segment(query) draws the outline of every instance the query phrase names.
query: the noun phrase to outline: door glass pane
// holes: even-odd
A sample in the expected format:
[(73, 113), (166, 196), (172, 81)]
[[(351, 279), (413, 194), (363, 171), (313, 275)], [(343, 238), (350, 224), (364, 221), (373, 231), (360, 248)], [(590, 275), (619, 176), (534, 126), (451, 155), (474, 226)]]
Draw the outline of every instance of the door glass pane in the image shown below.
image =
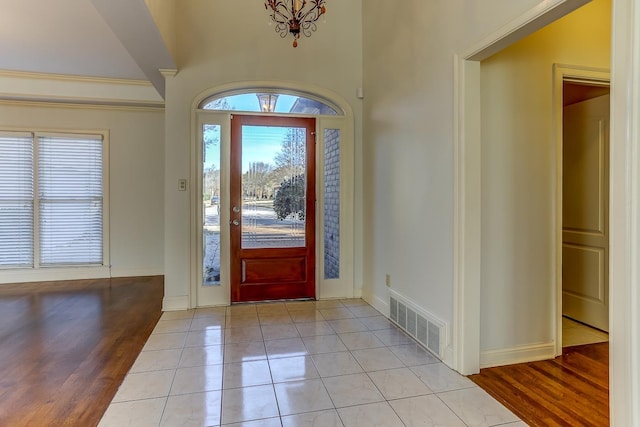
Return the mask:
[(340, 154), (340, 131), (337, 129), (325, 129), (324, 136), (325, 145), (324, 154), (324, 270), (325, 279), (339, 279), (340, 255)]
[(203, 172), (202, 177), (203, 219), (203, 286), (220, 285), (220, 125), (203, 125)]
[(305, 247), (306, 170), (306, 132), (305, 128), (284, 127), (252, 126), (244, 125), (242, 132), (242, 248)]

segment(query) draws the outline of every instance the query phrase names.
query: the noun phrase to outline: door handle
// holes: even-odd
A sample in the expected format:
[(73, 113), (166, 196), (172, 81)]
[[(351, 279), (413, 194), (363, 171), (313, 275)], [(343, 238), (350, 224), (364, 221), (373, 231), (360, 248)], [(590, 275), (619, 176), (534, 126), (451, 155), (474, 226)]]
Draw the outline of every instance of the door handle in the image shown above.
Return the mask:
[(235, 220), (230, 221), (230, 225), (239, 226), (240, 223), (239, 222), (237, 219), (233, 219)]

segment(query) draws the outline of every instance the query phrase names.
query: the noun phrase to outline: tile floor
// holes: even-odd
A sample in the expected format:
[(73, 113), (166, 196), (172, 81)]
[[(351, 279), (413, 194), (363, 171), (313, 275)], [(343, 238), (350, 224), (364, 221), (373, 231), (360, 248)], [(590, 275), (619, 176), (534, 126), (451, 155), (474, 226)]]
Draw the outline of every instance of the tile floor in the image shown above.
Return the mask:
[(525, 426), (518, 418), (469, 380), (446, 367), (362, 300), (348, 300), (268, 303), (164, 313), (161, 319), (100, 422), (99, 427), (189, 426), (282, 427), (385, 426)]
[(563, 347), (565, 347), (597, 343), (606, 342), (609, 340), (607, 333), (578, 322), (566, 317), (562, 317), (563, 338)]

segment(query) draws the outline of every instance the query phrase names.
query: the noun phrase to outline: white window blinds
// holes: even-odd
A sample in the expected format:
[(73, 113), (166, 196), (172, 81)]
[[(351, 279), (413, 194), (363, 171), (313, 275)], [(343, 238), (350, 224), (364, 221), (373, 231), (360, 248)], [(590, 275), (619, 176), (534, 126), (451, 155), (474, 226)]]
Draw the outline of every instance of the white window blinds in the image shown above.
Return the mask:
[(0, 133), (0, 267), (30, 267), (34, 264), (33, 213), (34, 209), (33, 198), (34, 191), (33, 186), (33, 139), (31, 134), (17, 133)]
[(102, 264), (103, 256), (103, 160), (102, 156), (103, 148), (102, 138), (98, 136), (73, 137), (51, 136), (38, 136), (38, 197), (40, 266), (65, 265)]

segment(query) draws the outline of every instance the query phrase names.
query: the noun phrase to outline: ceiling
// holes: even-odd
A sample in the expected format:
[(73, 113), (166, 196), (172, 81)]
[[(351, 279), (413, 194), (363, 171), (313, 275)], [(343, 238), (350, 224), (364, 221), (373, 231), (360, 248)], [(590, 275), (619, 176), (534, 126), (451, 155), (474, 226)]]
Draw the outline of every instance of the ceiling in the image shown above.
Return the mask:
[(176, 68), (143, 0), (0, 0), (0, 70), (19, 71), (97, 77), (149, 80), (163, 94), (163, 80), (158, 70)]

